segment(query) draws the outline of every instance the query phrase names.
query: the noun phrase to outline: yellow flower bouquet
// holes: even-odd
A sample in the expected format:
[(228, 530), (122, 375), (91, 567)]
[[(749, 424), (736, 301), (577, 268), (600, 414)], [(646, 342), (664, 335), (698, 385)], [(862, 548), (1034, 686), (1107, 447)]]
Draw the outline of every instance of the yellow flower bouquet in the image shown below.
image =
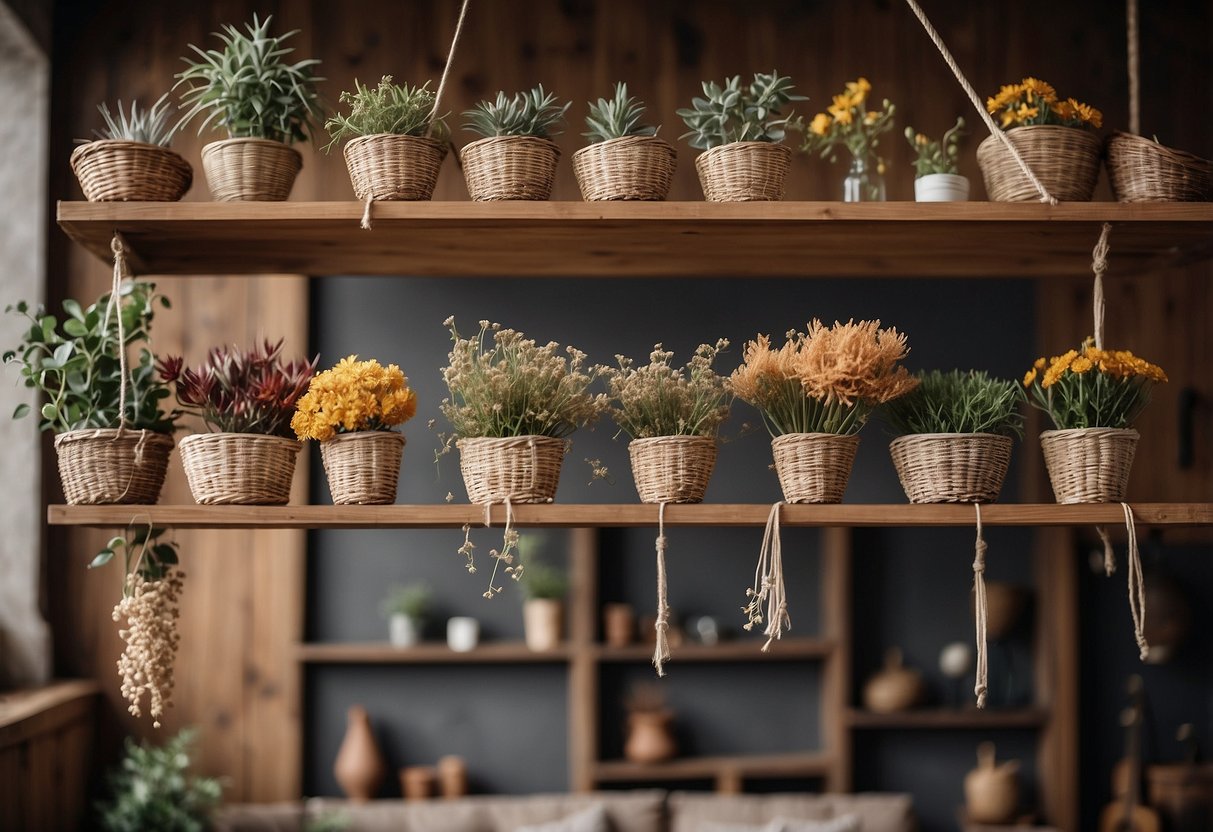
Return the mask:
[(833, 162), (837, 160), (836, 151), (839, 146), (845, 147), (852, 156), (852, 165), (844, 187), (844, 200), (849, 202), (860, 201), (884, 201), (885, 195), (883, 179), (885, 161), (876, 154), (880, 135), (892, 129), (895, 107), (888, 99), (884, 99), (879, 109), (869, 109), (868, 97), (872, 87), (867, 78), (861, 77), (853, 81), (847, 82), (844, 91), (834, 96), (826, 112), (816, 114), (809, 123), (800, 150), (806, 153), (817, 153)]

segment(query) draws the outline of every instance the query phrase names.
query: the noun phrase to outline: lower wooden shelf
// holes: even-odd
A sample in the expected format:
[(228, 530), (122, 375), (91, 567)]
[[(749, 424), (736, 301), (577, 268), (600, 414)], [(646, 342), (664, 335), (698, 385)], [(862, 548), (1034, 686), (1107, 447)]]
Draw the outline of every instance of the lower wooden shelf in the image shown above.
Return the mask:
[(316, 664), (456, 664), (559, 663), (566, 662), (572, 653), (569, 645), (561, 645), (551, 650), (531, 651), (522, 641), (484, 642), (469, 652), (456, 652), (442, 642), (423, 643), (407, 648), (395, 647), (387, 643), (304, 643), (296, 646), (295, 656), (301, 663)]
[[(725, 642), (710, 646), (694, 643), (671, 647), (671, 662), (700, 662), (790, 661), (822, 659), (829, 657), (836, 648), (835, 642), (827, 639), (797, 637), (782, 639), (773, 643), (769, 651), (762, 652), (762, 639), (749, 639)], [(593, 648), (596, 658), (603, 663), (621, 663), (648, 662), (653, 658), (653, 645), (637, 644), (624, 647), (614, 647), (599, 645)]]
[(729, 778), (788, 777), (818, 777), (827, 774), (834, 759), (828, 754), (811, 752), (764, 755), (714, 756), (679, 758), (662, 763), (646, 764), (620, 760), (600, 761), (594, 765), (593, 778), (599, 782), (635, 782)]
[(847, 711), (846, 720), (853, 729), (958, 729), (989, 730), (1044, 727), (1049, 718), (1048, 710), (1035, 708), (997, 709), (967, 709), (926, 709), (886, 714), (857, 709)]

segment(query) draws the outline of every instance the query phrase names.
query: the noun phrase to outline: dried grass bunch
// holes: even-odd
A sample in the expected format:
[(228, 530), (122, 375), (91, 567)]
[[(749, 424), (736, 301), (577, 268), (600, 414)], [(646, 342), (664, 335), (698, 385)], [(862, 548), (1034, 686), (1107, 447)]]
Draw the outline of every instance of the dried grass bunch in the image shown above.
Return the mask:
[(719, 354), (729, 346), (727, 339), (720, 339), (714, 345), (701, 344), (689, 362), (682, 369), (670, 366), (674, 352), (663, 350), (661, 344), (655, 345), (647, 365), (636, 367), (633, 359), (617, 354), (618, 367), (596, 367), (607, 382), (611, 400), (611, 414), (620, 431), (635, 439), (665, 436), (695, 436), (714, 437), (729, 413), (730, 395), (726, 380), (712, 367)]
[(987, 433), (1023, 436), (1023, 419), (1019, 406), (1026, 398), (1021, 386), (1014, 381), (994, 378), (983, 372), (954, 370), (947, 373), (936, 370), (916, 375), (920, 385), (906, 395), (889, 403), (884, 413), (898, 435), (945, 433)]

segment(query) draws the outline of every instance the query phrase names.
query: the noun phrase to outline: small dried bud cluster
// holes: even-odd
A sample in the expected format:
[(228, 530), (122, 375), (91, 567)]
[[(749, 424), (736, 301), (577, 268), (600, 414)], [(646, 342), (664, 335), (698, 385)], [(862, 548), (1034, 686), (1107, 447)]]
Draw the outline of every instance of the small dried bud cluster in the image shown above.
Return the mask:
[(184, 573), (169, 567), (163, 579), (149, 580), (137, 573), (128, 575), (125, 595), (114, 608), (112, 616), (116, 623), (125, 618), (127, 626), (118, 632), (127, 645), (116, 664), (122, 681), (121, 693), (129, 703), (128, 711), (135, 717), (141, 717), (144, 694), (148, 696), (148, 710), (157, 729), (166, 709), (170, 707), (174, 683), (173, 669), (180, 638), (178, 632), (179, 600), (183, 587)]

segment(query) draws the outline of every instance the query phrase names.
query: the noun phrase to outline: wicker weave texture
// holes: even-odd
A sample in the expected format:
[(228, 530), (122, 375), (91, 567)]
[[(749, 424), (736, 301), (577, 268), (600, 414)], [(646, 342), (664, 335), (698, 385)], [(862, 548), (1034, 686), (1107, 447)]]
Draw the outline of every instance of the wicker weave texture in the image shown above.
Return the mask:
[(632, 440), (628, 447), (633, 475), (640, 500), (645, 503), (698, 503), (702, 501), (717, 459), (717, 444), (715, 438), (698, 436), (666, 436)]
[(364, 431), (337, 435), (329, 440), (320, 443), (321, 454), (333, 502), (338, 505), (373, 505), (394, 503), (405, 439), (400, 433), (385, 431)]
[(481, 139), (466, 146), (459, 153), (469, 194), (475, 201), (518, 200), (548, 200), (551, 194), (560, 150), (554, 142), (548, 139), (526, 136), (501, 136)]
[(1044, 431), (1040, 438), (1043, 453), (1056, 501), (1063, 504), (1102, 502), (1119, 502), (1124, 500), (1139, 434), (1133, 429), (1087, 428), (1083, 429)]
[(577, 151), (572, 157), (573, 167), (584, 201), (628, 200), (645, 201), (660, 201), (667, 198), (677, 161), (677, 151), (665, 141), (654, 136), (631, 136), (612, 139), (590, 145)]
[(890, 453), (905, 493), (911, 503), (987, 503), (997, 501), (1008, 469), (1013, 442), (1010, 437), (986, 433), (965, 434), (918, 434), (899, 437), (890, 444)]
[(564, 440), (542, 436), (521, 436), (505, 438), (462, 438), (456, 443), (460, 453), (460, 466), (469, 500), (475, 504), (502, 503), (508, 498), (512, 503), (551, 503), (557, 490), (565, 448)]
[(344, 155), (354, 192), (358, 200), (430, 200), (447, 150), (447, 144), (434, 138), (389, 134), (377, 134), (353, 139), (344, 147)]
[[(1027, 165), (1049, 192), (1060, 201), (1090, 201), (1097, 183), (1101, 158), (1101, 143), (1096, 135), (1084, 129), (1051, 125), (1031, 125), (1008, 130), (1006, 135), (1019, 152)], [(1010, 153), (997, 136), (991, 135), (980, 143), (977, 155), (990, 200), (1004, 202), (1035, 202), (1040, 200), (1040, 194), (1023, 173)]]
[(170, 435), (148, 431), (125, 429), (82, 429), (59, 434), (54, 439), (61, 482), (67, 503), (74, 505), (97, 504), (155, 504), (159, 498), (174, 441)]
[(792, 503), (841, 503), (852, 468), (859, 441), (858, 435), (845, 436), (825, 433), (794, 433), (780, 436), (772, 440), (772, 449), (776, 468), (785, 501)]
[(198, 504), (283, 505), (289, 501), (293, 476), (301, 443), (281, 437), (238, 433), (192, 434), (180, 440), (181, 458), (192, 495)]
[(147, 143), (108, 139), (92, 141), (79, 146), (72, 153), (70, 161), (86, 199), (93, 202), (110, 201), (178, 201), (186, 194), (192, 182), (193, 174), (191, 166), (182, 156), (167, 148)]
[(709, 149), (698, 156), (695, 163), (705, 198), (714, 202), (761, 201), (780, 201), (784, 198), (785, 183), (790, 164), (791, 151), (786, 145), (763, 142), (736, 142)]
[(1108, 139), (1106, 145), (1106, 164), (1114, 196), (1121, 202), (1150, 202), (1154, 201), (1185, 202), (1210, 201), (1213, 197), (1213, 163), (1196, 155), (1167, 147), (1138, 135), (1116, 131)]
[(235, 138), (208, 144), (201, 150), (202, 163), (208, 186), (215, 201), (283, 201), (288, 198), (297, 174), (302, 166), (302, 157), (296, 150), (281, 142), (251, 138)]

